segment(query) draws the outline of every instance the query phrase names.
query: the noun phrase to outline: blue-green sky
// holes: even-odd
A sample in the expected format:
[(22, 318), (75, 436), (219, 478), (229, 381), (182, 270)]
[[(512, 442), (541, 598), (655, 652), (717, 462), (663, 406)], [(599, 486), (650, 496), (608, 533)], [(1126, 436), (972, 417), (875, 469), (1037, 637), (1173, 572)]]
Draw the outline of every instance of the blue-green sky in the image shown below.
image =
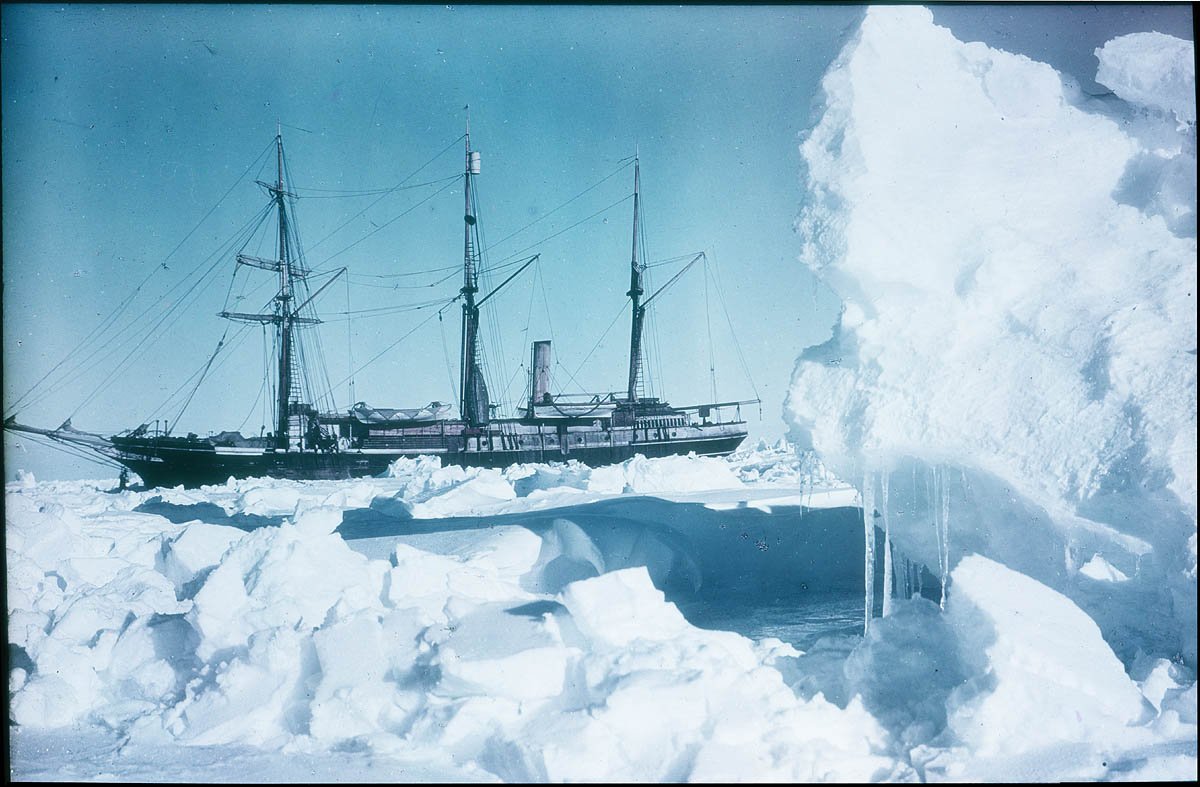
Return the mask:
[[(798, 351), (827, 337), (839, 300), (804, 269), (792, 225), (802, 194), (797, 144), (812, 118), (820, 77), (863, 15), (858, 6), (666, 7), (68, 5), (3, 6), (3, 272), (5, 409), (83, 340), (142, 280), (148, 280), (120, 317), (152, 322), (157, 297), (216, 263), (179, 318), (164, 322), (145, 343), (93, 351), (91, 367), (17, 409), (21, 421), (54, 426), (73, 413), (77, 428), (111, 433), (154, 417), (175, 418), (179, 402), (154, 412), (208, 358), (228, 324), (213, 315), (227, 304), (234, 261), (208, 256), (266, 203), (253, 178), (272, 179), (271, 167), (258, 167), (222, 198), (270, 142), (280, 121), (298, 200), (298, 216), (310, 266), (351, 268), (351, 310), (452, 298), (460, 282), (442, 273), (373, 279), (461, 264), (462, 195), (457, 184), (421, 203), (445, 184), (354, 199), (327, 190), (368, 190), (393, 186), (459, 138), (470, 103), (472, 139), (483, 156), (479, 211), (493, 265), (530, 246), (542, 261), (492, 302), (499, 335), (485, 332), (493, 380), (514, 399), (522, 389), (530, 339), (554, 338), (557, 390), (615, 391), (623, 387), (629, 329), (623, 316), (577, 372), (626, 299), (633, 172), (621, 166), (637, 145), (641, 159), (646, 248), (652, 261), (705, 250), (711, 274), (695, 268), (658, 302), (652, 360), (655, 390), (679, 405), (705, 401), (713, 394), (710, 347), (720, 399), (763, 398), (762, 415), (747, 407), (753, 437), (777, 438), (785, 432), (780, 408)], [(960, 36), (1043, 59), (1093, 87), (1094, 48), (1115, 35), (1152, 29), (1190, 39), (1191, 12), (1185, 5), (937, 6), (934, 17)], [(356, 376), (355, 398), (381, 407), (454, 400), (443, 340), (456, 364), (459, 320), (453, 307), (421, 328)], [(254, 328), (200, 388), (176, 431), (257, 430), (265, 421), (260, 393), (263, 342)], [(353, 321), (352, 352), (357, 367), (429, 317), (428, 309)], [(108, 472), (11, 442), (6, 434), (6, 479), (23, 465), (41, 476), (104, 476)], [(348, 376), (346, 322), (333, 314), (321, 331), (330, 381)], [(410, 181), (439, 181), (461, 171), (461, 146), (453, 146)], [(234, 292), (239, 310), (255, 309), (270, 289), (242, 271)], [(321, 303), (326, 312), (346, 311), (346, 288), (337, 283)], [(507, 237), (616, 171), (598, 187), (522, 232)], [(753, 383), (742, 368), (718, 294), (724, 298)], [(542, 240), (615, 203), (611, 209), (554, 238)], [(678, 267), (665, 264), (651, 271), (660, 284)], [(345, 383), (334, 386), (340, 407), (351, 403)], [(126, 357), (107, 385), (80, 406)]]

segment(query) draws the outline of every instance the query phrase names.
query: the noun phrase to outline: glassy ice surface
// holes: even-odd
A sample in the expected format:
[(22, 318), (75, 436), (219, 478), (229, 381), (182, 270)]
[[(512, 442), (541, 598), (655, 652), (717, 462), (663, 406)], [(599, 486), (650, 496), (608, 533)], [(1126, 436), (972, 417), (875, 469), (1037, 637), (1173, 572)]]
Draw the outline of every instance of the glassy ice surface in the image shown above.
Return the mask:
[(862, 632), (863, 601), (861, 592), (839, 591), (815, 592), (785, 597), (740, 598), (733, 596), (720, 599), (698, 599), (676, 602), (688, 621), (701, 628), (734, 631), (755, 640), (773, 636), (803, 651), (825, 636), (860, 636)]

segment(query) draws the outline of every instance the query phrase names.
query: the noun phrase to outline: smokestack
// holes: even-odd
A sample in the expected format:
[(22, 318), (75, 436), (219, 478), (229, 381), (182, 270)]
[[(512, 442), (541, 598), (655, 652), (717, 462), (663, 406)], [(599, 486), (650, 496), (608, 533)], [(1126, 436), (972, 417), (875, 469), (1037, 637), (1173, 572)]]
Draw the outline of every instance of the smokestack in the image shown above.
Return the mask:
[(549, 384), (551, 349), (551, 344), (549, 340), (532, 342), (532, 361), (533, 377), (531, 405), (541, 404), (549, 391)]

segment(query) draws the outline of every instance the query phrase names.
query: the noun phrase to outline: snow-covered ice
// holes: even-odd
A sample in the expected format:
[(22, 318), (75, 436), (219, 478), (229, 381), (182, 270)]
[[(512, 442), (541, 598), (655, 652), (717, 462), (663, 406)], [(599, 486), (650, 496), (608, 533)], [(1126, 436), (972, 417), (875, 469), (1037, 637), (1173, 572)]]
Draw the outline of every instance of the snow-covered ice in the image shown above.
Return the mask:
[[(905, 769), (884, 753), (887, 735), (860, 706), (796, 696), (773, 664), (799, 654), (784, 643), (693, 627), (654, 584), (687, 547), (661, 532), (598, 540), (595, 527), (552, 515), (547, 527), (489, 526), (479, 511), (537, 511), (540, 492), (562, 491), (549, 478), (601, 505), (618, 488), (626, 502), (636, 489), (695, 496), (699, 478), (742, 493), (780, 495), (782, 486), (741, 480), (742, 456), (727, 460), (680, 457), (635, 461), (596, 471), (572, 465), (511, 468), (505, 472), (441, 468), (435, 459), (396, 463), (389, 477), (339, 484), (253, 480), (193, 490), (104, 491), (94, 483), (12, 484), (7, 488), (11, 644), (22, 663), (10, 676), (17, 775), (42, 778), (88, 774), (71, 748), (92, 751), (97, 777), (183, 747), (181, 774), (206, 773), (216, 746), (268, 773), (281, 756), (328, 754), (356, 772), (422, 773), (428, 778), (529, 780), (778, 778), (863, 780)], [(380, 500), (380, 522), (416, 523), (434, 516), (474, 519), (466, 538), (428, 528), (424, 549), (395, 534), (364, 539), (360, 552), (337, 531), (349, 511), (370, 511)], [(797, 457), (775, 448), (773, 463)], [(389, 545), (382, 558), (369, 556), (383, 541)], [(604, 492), (586, 491), (598, 475)]]

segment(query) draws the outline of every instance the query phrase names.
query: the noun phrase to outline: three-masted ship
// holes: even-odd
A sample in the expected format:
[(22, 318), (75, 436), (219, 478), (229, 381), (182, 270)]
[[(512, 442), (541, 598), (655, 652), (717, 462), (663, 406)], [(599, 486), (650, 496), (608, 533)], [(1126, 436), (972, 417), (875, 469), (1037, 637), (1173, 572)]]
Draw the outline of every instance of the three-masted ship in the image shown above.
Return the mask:
[[(459, 417), (452, 417), (452, 406), (435, 402), (418, 409), (373, 408), (361, 402), (343, 412), (321, 412), (301, 386), (303, 354), (297, 352), (296, 332), (321, 322), (309, 306), (326, 286), (309, 296), (305, 280), (308, 274), (292, 233), (281, 134), (276, 135), (277, 178), (274, 184), (259, 182), (269, 193), (278, 214), (279, 229), (274, 260), (237, 254), (237, 263), (277, 274), (279, 286), (270, 311), (259, 313), (221, 311), (220, 317), (274, 327), (276, 355), (266, 373), (274, 379), (273, 431), (254, 438), (228, 431), (205, 437), (189, 434), (183, 438), (148, 424), (108, 437), (77, 431), (68, 424), (51, 431), (6, 421), (5, 428), (37, 434), (90, 449), (136, 472), (147, 486), (220, 484), (231, 478), (339, 479), (382, 474), (397, 458), (434, 454), (445, 464), (499, 468), (515, 463), (577, 460), (592, 467), (619, 462), (639, 454), (650, 457), (690, 453), (715, 457), (732, 453), (748, 434), (739, 406), (759, 401), (718, 402), (679, 408), (643, 392), (643, 328), (648, 307), (686, 268), (647, 298), (644, 283), (645, 264), (639, 260), (640, 167), (634, 156), (633, 239), (628, 296), (632, 304), (628, 373), (624, 392), (586, 395), (553, 393), (550, 389), (551, 341), (534, 341), (527, 403), (516, 417), (494, 417), (482, 366), (479, 331), (481, 308), (536, 257), (530, 258), (497, 288), (481, 296), (479, 285), (481, 248), (473, 181), (480, 173), (480, 153), (472, 149), (468, 125), (462, 178), (465, 202), (460, 369)], [(698, 253), (688, 267), (704, 256)], [(732, 408), (733, 418), (722, 419)]]

